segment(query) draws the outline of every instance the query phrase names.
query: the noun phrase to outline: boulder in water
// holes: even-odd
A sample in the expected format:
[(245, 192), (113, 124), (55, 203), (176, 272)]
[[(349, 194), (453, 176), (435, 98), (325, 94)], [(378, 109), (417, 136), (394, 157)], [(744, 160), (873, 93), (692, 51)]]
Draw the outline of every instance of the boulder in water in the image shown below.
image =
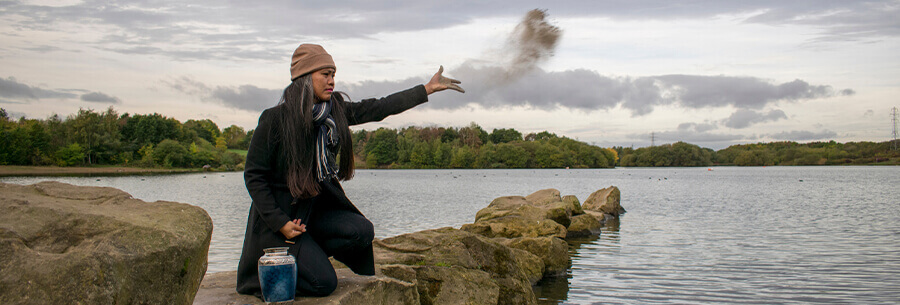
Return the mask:
[(466, 298), (477, 304), (484, 300), (492, 300), (493, 290), (486, 289), (494, 286), (477, 284), (486, 274), (497, 287), (498, 304), (536, 304), (536, 299), (531, 288), (531, 282), (526, 272), (527, 268), (519, 264), (530, 260), (517, 258), (517, 251), (479, 235), (447, 227), (410, 233), (375, 241), (375, 264), (399, 264), (410, 265), (416, 268), (416, 279), (422, 304), (431, 304), (432, 300), (444, 299), (441, 295), (441, 290), (456, 291), (460, 288), (455, 284), (442, 288), (447, 282), (441, 282), (448, 276), (470, 280), (459, 282), (460, 287), (481, 291), (476, 295), (466, 295)]
[(603, 213), (616, 217), (626, 212), (624, 208), (620, 204), (620, 192), (618, 188), (614, 186), (610, 186), (610, 187), (598, 190), (591, 194), (585, 202), (583, 203), (582, 208), (587, 211), (591, 211)]

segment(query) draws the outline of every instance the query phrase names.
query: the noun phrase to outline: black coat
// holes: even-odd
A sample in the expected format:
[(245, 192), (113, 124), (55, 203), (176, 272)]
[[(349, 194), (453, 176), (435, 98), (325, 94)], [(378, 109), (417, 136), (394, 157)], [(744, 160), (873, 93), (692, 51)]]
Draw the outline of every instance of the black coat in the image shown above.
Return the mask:
[[(280, 228), (293, 219), (302, 218), (310, 208), (308, 200), (297, 200), (297, 204), (291, 205), (296, 200), (291, 194), (286, 184), (287, 162), (281, 155), (280, 140), (277, 133), (281, 108), (277, 106), (265, 110), (260, 116), (258, 125), (254, 132), (246, 158), (244, 176), (247, 189), (252, 199), (241, 257), (238, 267), (237, 282), (237, 292), (245, 294), (255, 294), (260, 290), (257, 273), (257, 260), (262, 256), (264, 248), (279, 247), (290, 247), (289, 252), (297, 255), (299, 245), (286, 242), (286, 237), (279, 232)], [(347, 121), (349, 125), (354, 125), (381, 120), (390, 115), (397, 114), (427, 101), (427, 94), (424, 86), (420, 85), (410, 89), (396, 93), (380, 99), (368, 99), (357, 102), (344, 102)], [(333, 208), (345, 209), (363, 215), (346, 196), (338, 181), (334, 179), (320, 183), (321, 190), (315, 204), (324, 204), (322, 199)], [(374, 262), (370, 254), (367, 260), (356, 262), (343, 262), (354, 270), (374, 270)]]

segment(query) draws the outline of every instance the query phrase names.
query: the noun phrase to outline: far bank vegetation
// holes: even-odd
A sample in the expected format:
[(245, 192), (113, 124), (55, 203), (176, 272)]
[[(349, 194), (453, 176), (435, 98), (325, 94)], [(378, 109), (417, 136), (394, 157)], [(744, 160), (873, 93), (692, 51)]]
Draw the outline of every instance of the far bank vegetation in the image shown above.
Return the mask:
[(173, 118), (169, 118), (157, 113), (144, 115), (119, 114), (111, 107), (102, 112), (82, 109), (64, 118), (54, 114), (45, 120), (21, 118), (17, 120), (9, 118), (5, 110), (0, 109), (0, 165), (35, 165), (80, 166), (113, 165), (143, 167), (186, 168), (206, 168), (224, 170), (242, 169), (244, 157), (228, 148), (246, 150), (250, 137), (241, 127), (233, 125), (222, 130), (211, 120), (189, 120), (183, 123)]
[[(603, 148), (545, 131), (525, 134), (513, 129), (494, 129), (489, 133), (474, 122), (464, 127), (408, 127), (397, 129), (358, 130), (352, 133), (356, 168), (439, 169), (462, 168), (609, 168), (617, 166), (628, 167), (675, 167), (725, 165), (742, 166), (795, 165), (835, 165), (900, 164), (900, 151), (893, 150), (890, 142), (814, 142), (808, 143), (780, 142), (734, 145), (718, 151), (683, 142), (640, 148), (619, 147)], [(204, 168), (220, 170), (242, 170), (247, 148), (254, 131), (233, 125), (221, 129), (210, 119), (181, 121), (158, 114), (120, 114), (111, 107), (102, 112), (82, 109), (64, 118), (54, 115), (44, 119), (9, 118), (5, 110), (0, 109), (0, 165), (104, 166), (111, 165), (153, 168)]]

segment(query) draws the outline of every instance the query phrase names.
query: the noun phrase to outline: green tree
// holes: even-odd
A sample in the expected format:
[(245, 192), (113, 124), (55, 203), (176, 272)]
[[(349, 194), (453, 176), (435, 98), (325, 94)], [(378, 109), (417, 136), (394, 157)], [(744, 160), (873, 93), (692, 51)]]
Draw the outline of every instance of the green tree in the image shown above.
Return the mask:
[(209, 119), (199, 120), (195, 120), (191, 119), (186, 121), (183, 125), (184, 129), (194, 131), (198, 137), (202, 138), (211, 143), (214, 143), (216, 138), (221, 134), (218, 126), (214, 122)]
[(543, 141), (538, 143), (536, 149), (533, 154), (534, 156), (533, 167), (542, 168), (549, 168), (560, 167), (559, 164), (562, 160), (559, 160), (559, 151), (558, 147), (552, 145), (547, 142)]
[(247, 132), (245, 136), (241, 141), (239, 145), (240, 150), (241, 149), (248, 149), (254, 133), (255, 131), (256, 130), (252, 129)]
[(521, 141), (523, 138), (521, 133), (514, 129), (493, 129), (490, 135), (490, 141), (496, 144), (512, 142), (513, 141)]
[(124, 141), (130, 143), (135, 147), (142, 147), (148, 144), (156, 144), (166, 139), (178, 140), (182, 139), (184, 134), (182, 126), (180, 122), (172, 118), (168, 118), (157, 113), (146, 115), (136, 115), (123, 118), (125, 123), (122, 129), (122, 134)]
[(419, 141), (415, 143), (412, 151), (410, 155), (410, 163), (413, 167), (418, 168), (426, 168), (431, 165), (431, 161), (433, 161), (431, 147), (428, 143)]
[(75, 142), (84, 148), (87, 164), (91, 164), (95, 163), (96, 150), (100, 143), (100, 136), (102, 127), (100, 115), (92, 110), (83, 108), (75, 115), (70, 115), (66, 123), (70, 126), (70, 130)]
[(523, 168), (526, 166), (528, 159), (528, 152), (524, 148), (508, 143), (496, 144), (496, 153), (499, 163), (503, 165), (506, 168)]
[(764, 151), (758, 150), (749, 150), (740, 153), (734, 160), (735, 165), (742, 166), (756, 166), (773, 165), (772, 159), (771, 155)]
[(19, 128), (23, 128), (27, 134), (29, 145), (25, 147), (27, 154), (28, 164), (33, 165), (47, 165), (53, 163), (53, 159), (51, 156), (51, 137), (45, 123), (39, 120), (25, 120)]
[(467, 146), (460, 146), (454, 148), (452, 154), (450, 165), (450, 167), (455, 168), (472, 168), (475, 162), (475, 152), (471, 147)]
[(246, 133), (243, 128), (236, 125), (232, 125), (225, 128), (223, 131), (221, 136), (225, 138), (226, 144), (227, 147), (233, 149), (247, 149), (247, 147), (242, 147), (242, 143), (246, 137)]
[(457, 130), (453, 128), (445, 128), (441, 136), (441, 142), (446, 143), (450, 143), (459, 138), (459, 134)]
[(139, 163), (143, 166), (150, 167), (157, 165), (153, 157), (153, 150), (154, 152), (153, 144), (147, 144), (139, 149), (138, 153), (141, 157), (141, 162)]
[(2, 130), (0, 130), (0, 164), (5, 165), (29, 165), (29, 148), (32, 143), (27, 131), (14, 122), (3, 122)]
[(497, 153), (496, 145), (492, 143), (488, 142), (480, 147), (476, 156), (475, 161), (474, 167), (481, 168), (501, 168), (502, 164)]
[(395, 162), (398, 158), (398, 138), (397, 133), (392, 129), (380, 128), (374, 132), (371, 138), (366, 144), (365, 149), (367, 156), (367, 163), (368, 161), (369, 155), (373, 155), (375, 164), (383, 165)]
[(525, 136), (524, 140), (527, 141), (548, 140), (557, 138), (559, 137), (555, 134), (547, 131), (543, 131), (536, 134), (535, 133), (531, 133)]
[(369, 153), (366, 158), (366, 168), (372, 169), (378, 167), (377, 158), (377, 156), (373, 153)]
[(431, 141), (432, 149), (432, 154), (433, 160), (431, 164), (438, 168), (447, 168), (450, 163), (452, 155), (452, 146), (448, 143), (444, 143), (439, 139), (435, 139)]
[(154, 160), (156, 164), (159, 164), (165, 167), (183, 167), (187, 165), (189, 151), (181, 144), (175, 140), (167, 139), (162, 141), (153, 149), (152, 154)]
[(73, 143), (55, 152), (56, 164), (60, 166), (65, 166), (80, 165), (85, 156), (84, 150), (77, 143)]
[(227, 142), (225, 138), (225, 137), (220, 135), (220, 136), (216, 138), (215, 147), (215, 148), (221, 152), (223, 152), (227, 150)]

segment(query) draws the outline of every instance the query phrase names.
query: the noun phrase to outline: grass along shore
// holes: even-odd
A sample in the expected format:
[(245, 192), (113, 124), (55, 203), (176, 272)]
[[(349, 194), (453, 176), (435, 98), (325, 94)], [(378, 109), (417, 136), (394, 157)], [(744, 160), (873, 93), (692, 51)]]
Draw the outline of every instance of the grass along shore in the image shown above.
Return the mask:
[(145, 168), (118, 166), (102, 166), (80, 167), (35, 166), (18, 166), (2, 165), (0, 168), (0, 177), (17, 176), (69, 176), (86, 175), (90, 176), (95, 175), (131, 175), (152, 174), (175, 173), (203, 172), (202, 168)]

